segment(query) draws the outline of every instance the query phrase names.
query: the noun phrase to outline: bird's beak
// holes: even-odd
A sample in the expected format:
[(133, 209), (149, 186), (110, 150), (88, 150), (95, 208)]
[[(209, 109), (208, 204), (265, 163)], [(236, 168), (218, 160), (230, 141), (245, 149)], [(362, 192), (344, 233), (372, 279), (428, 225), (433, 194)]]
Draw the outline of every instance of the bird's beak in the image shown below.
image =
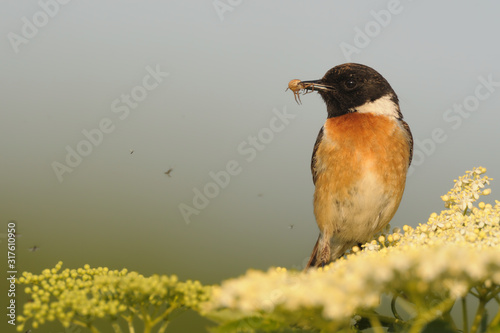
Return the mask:
[(315, 90), (332, 91), (333, 89), (334, 88), (323, 84), (322, 81), (323, 80), (314, 80), (310, 81), (301, 81), (302, 84), (304, 88), (302, 89), (313, 91)]

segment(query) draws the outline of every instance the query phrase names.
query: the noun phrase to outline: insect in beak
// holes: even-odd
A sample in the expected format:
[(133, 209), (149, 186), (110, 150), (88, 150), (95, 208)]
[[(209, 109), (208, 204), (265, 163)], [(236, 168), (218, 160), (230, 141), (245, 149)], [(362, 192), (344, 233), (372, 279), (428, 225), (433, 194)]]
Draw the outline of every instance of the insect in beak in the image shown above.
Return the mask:
[(314, 83), (303, 82), (303, 81), (296, 79), (289, 81), (288, 87), (285, 91), (289, 89), (293, 92), (295, 100), (299, 105), (302, 104), (300, 98), (300, 93), (305, 94), (309, 93), (313, 91), (314, 91)]

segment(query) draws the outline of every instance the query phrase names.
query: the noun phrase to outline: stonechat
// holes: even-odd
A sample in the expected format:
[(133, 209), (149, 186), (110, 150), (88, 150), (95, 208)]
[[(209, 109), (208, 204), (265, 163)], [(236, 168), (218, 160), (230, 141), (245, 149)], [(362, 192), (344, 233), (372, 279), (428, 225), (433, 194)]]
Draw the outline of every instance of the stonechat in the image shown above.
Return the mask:
[(361, 64), (347, 63), (332, 68), (321, 79), (313, 81), (291, 80), (289, 86), (297, 98), (299, 93), (318, 92), (326, 104), (327, 118), (319, 133), (314, 146), (311, 164), (312, 177), (315, 185), (314, 200), (314, 213), (320, 233), (306, 268), (323, 266), (343, 256), (345, 252), (354, 246), (368, 241), (388, 224), (398, 209), (404, 191), (407, 172), (413, 153), (413, 141), (411, 131), (400, 110), (398, 97), (386, 79), (372, 68)]

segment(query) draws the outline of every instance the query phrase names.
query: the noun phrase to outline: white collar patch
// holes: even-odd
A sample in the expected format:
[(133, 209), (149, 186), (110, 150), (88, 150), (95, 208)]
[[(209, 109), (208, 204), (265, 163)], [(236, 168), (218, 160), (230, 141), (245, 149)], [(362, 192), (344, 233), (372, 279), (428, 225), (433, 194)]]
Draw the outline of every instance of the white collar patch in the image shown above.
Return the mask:
[(378, 115), (382, 115), (391, 116), (397, 118), (399, 117), (399, 111), (398, 113), (399, 108), (397, 104), (391, 99), (393, 97), (392, 94), (388, 94), (374, 101), (366, 103), (360, 106), (350, 109), (350, 111), (356, 111), (360, 113), (372, 113)]

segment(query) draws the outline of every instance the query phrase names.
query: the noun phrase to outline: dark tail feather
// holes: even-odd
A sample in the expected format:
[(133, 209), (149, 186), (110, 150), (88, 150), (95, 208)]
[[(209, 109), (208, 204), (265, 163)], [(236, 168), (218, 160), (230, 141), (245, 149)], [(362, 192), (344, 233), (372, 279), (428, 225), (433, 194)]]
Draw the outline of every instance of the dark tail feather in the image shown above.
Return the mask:
[(323, 248), (320, 248), (320, 244), (321, 234), (320, 234), (316, 243), (314, 247), (310, 258), (304, 270), (306, 270), (312, 267), (320, 267), (324, 266), (328, 264), (333, 260), (334, 261), (342, 257), (348, 249), (357, 244), (357, 242), (351, 242), (339, 241), (335, 242), (335, 238), (333, 238), (333, 243), (329, 242), (323, 245)]
[(316, 267), (318, 264), (318, 250), (321, 233), (318, 237), (318, 239), (314, 247), (310, 258), (304, 270), (306, 270), (310, 268), (311, 267)]

